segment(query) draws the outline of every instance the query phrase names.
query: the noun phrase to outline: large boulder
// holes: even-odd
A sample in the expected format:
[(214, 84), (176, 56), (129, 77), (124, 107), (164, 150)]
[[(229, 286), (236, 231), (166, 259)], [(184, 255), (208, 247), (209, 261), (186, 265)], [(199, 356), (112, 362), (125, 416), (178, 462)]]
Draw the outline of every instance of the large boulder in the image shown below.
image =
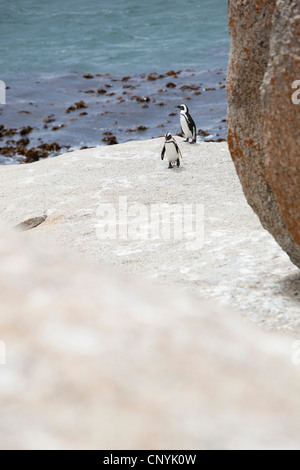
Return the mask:
[(300, 105), (292, 101), (292, 95), (295, 91), (292, 87), (295, 81), (300, 79), (300, 3), (296, 1), (290, 1), (278, 0), (274, 18), (274, 23), (270, 43), (270, 61), (263, 85), (266, 167), (272, 190), (278, 201), (286, 225), (296, 242), (300, 247), (300, 129), (299, 125), (300, 119)]
[[(270, 39), (272, 32), (272, 22), (276, 4), (276, 0), (229, 0), (229, 27), (231, 39), (231, 46), (227, 85), (228, 101), (228, 142), (231, 154), (245, 194), (248, 202), (259, 217), (263, 226), (270, 232), (296, 265), (300, 267), (300, 247), (290, 228), (293, 221), (281, 212), (282, 200), (277, 201), (278, 188), (273, 192), (269, 175), (273, 176), (275, 172), (274, 167), (269, 174), (266, 167), (266, 154), (264, 138), (265, 116), (265, 109), (262, 102), (261, 89), (268, 66), (269, 59)], [(277, 127), (284, 120), (288, 126), (287, 114), (282, 107), (277, 120)], [(285, 160), (286, 152), (282, 154), (279, 149), (277, 155)], [(277, 180), (280, 184), (280, 170), (277, 174)], [(289, 195), (282, 194), (282, 199), (288, 199)], [(270, 125), (273, 118), (271, 114)]]
[[(299, 308), (296, 301), (299, 290), (299, 272), (267, 231), (263, 229), (257, 217), (246, 201), (226, 143), (200, 143), (195, 146), (184, 144), (182, 138), (177, 138), (184, 158), (179, 170), (169, 171), (166, 163), (161, 161), (160, 154), (164, 138), (80, 150), (28, 165), (0, 165), (0, 216), (10, 227), (27, 230), (26, 234), (40, 242), (49, 243), (54, 242), (81, 256), (87, 257), (102, 264), (115, 265), (125, 272), (163, 284), (176, 285), (178, 289), (193, 291), (198, 297), (208, 297), (236, 308), (249, 318), (265, 328), (289, 329), (300, 336)], [(162, 208), (178, 208), (174, 213), (174, 221), (182, 226), (182, 209), (186, 207), (195, 210), (195, 204), (201, 204), (204, 209), (204, 220), (202, 209), (194, 228), (199, 244), (192, 242), (193, 228), (185, 222), (188, 237), (175, 239), (170, 225), (170, 236), (157, 233), (157, 218), (151, 215), (150, 210), (160, 214), (167, 222), (172, 219), (163, 213)], [(113, 227), (129, 227), (124, 217), (133, 222), (135, 210), (143, 228), (150, 224), (151, 231), (148, 238), (135, 236), (135, 231), (129, 230), (127, 239), (111, 232), (110, 238), (103, 238), (99, 232), (103, 224), (104, 213), (109, 208)], [(126, 215), (124, 197), (128, 206)]]
[[(6, 344), (6, 352), (0, 347), (0, 449), (283, 449), (300, 448), (300, 375), (291, 361), (291, 340), (260, 332), (231, 313), (174, 290), (159, 288), (69, 255), (50, 244), (39, 244), (25, 233), (17, 234), (0, 228), (0, 346)], [(293, 353), (295, 364), (299, 359), (298, 342)]]

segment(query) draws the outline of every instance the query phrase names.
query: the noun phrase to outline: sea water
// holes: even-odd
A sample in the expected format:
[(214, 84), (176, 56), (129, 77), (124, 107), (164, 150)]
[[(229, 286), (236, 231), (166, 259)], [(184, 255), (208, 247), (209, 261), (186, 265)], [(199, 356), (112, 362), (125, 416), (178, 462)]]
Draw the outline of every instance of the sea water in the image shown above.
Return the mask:
[[(198, 140), (215, 140), (226, 139), (226, 106), (225, 83), (229, 46), (226, 0), (190, 0), (186, 2), (175, 0), (110, 0), (0, 0), (0, 79), (6, 83), (6, 105), (0, 105), (0, 125), (8, 129), (17, 129), (17, 133), (10, 137), (0, 136), (0, 165), (25, 161), (22, 154), (7, 155), (3, 149), (13, 145), (10, 140), (19, 141), (22, 127), (30, 126), (33, 130), (25, 137), (29, 139), (27, 149), (46, 143), (55, 142), (70, 150), (86, 146), (105, 145), (107, 134), (111, 134), (119, 144), (132, 139), (138, 140), (161, 136), (168, 132), (175, 134), (181, 131), (175, 106), (184, 102), (189, 106), (198, 128), (204, 131), (199, 134)], [(80, 101), (84, 101), (86, 108), (67, 113), (67, 109)], [(155, 73), (163, 78), (148, 81), (148, 74)], [(165, 73), (171, 70), (178, 72), (176, 77)]]
[(138, 73), (176, 69), (197, 68), (202, 70), (225, 68), (227, 63), (229, 43), (227, 21), (227, 0), (219, 0), (152, 0), (0, 0), (0, 77), (27, 72), (46, 73), (84, 72), (117, 74)]

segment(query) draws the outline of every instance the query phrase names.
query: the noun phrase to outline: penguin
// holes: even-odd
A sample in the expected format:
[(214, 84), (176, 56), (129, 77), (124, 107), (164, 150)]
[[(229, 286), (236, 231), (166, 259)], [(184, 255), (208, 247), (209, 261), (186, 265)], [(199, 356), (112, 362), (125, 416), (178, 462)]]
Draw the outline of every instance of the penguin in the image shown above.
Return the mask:
[(193, 119), (189, 113), (188, 107), (183, 104), (176, 107), (181, 110), (180, 111), (180, 122), (183, 134), (184, 133), (186, 137), (186, 138), (185, 142), (189, 142), (189, 139), (192, 139), (191, 145), (196, 143), (196, 127), (195, 123)]
[(182, 157), (181, 152), (175, 140), (172, 135), (169, 132), (165, 137), (165, 141), (161, 154), (161, 159), (164, 160), (165, 155), (169, 162), (169, 169), (173, 169), (173, 163), (177, 163), (177, 167), (180, 167), (180, 161)]

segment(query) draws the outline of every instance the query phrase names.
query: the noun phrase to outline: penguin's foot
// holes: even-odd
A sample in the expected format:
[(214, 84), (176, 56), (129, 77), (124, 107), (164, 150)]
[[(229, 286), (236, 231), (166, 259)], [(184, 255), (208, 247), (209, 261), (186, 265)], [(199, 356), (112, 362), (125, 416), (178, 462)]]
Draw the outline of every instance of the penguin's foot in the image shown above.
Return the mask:
[(196, 141), (194, 139), (191, 143), (190, 141), (190, 144), (196, 144)]
[(183, 141), (186, 143), (188, 143), (189, 142), (189, 138), (188, 137), (187, 139)]
[(173, 166), (170, 162), (169, 165), (168, 169), (173, 169)]
[(180, 167), (180, 160), (178, 158), (177, 163), (177, 167)]

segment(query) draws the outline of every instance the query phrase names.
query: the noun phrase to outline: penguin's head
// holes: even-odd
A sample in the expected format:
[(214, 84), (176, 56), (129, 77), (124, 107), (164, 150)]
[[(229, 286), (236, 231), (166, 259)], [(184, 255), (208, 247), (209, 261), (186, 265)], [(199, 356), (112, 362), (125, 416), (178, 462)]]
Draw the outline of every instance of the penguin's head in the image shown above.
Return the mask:
[(170, 141), (172, 138), (172, 137), (171, 133), (167, 133), (165, 136), (165, 138), (166, 142)]
[(185, 105), (183, 104), (176, 107), (185, 113), (189, 112), (188, 111), (188, 107)]

